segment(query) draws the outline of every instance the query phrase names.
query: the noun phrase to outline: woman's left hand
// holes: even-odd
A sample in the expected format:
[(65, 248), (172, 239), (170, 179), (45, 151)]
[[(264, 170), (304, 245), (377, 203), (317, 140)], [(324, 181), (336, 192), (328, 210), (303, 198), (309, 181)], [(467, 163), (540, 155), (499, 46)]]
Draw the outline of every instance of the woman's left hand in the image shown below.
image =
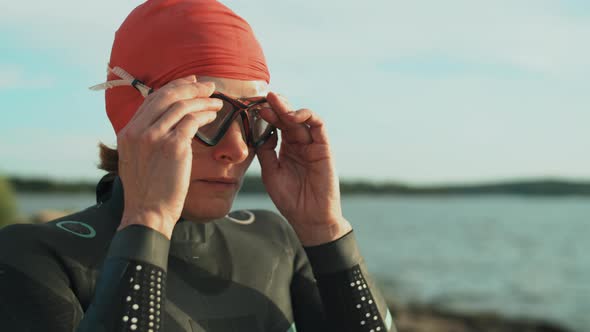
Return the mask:
[(342, 237), (352, 229), (351, 224), (342, 216), (339, 185), (324, 123), (317, 115), (308, 109), (292, 110), (285, 98), (272, 92), (267, 95), (267, 99), (272, 109), (262, 109), (261, 116), (280, 131), (282, 140), (278, 157), (275, 151), (278, 139), (276, 134), (258, 148), (257, 154), (262, 170), (262, 179), (272, 200), (280, 212), (290, 223), (304, 246), (311, 246), (326, 243)]

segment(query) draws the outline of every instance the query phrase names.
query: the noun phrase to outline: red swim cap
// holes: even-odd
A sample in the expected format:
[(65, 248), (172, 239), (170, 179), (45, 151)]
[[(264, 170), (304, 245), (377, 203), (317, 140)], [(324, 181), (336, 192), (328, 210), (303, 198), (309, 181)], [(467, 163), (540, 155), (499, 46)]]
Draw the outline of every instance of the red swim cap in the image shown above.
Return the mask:
[[(242, 80), (262, 80), (269, 82), (270, 76), (262, 50), (248, 23), (228, 8), (216, 0), (149, 0), (133, 10), (116, 32), (109, 65), (113, 67), (119, 67), (152, 88), (156, 89), (175, 79), (191, 75), (220, 77)], [(124, 86), (106, 90), (105, 98), (107, 114), (116, 133), (125, 126), (142, 103), (144, 98), (132, 87)], [(108, 74), (108, 80), (119, 79), (114, 74)]]

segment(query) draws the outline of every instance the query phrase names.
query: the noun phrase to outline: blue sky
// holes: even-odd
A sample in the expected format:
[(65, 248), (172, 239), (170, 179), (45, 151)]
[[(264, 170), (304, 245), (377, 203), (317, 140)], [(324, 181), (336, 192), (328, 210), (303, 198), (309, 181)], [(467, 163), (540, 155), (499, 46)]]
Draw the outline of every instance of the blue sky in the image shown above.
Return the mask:
[[(249, 21), (263, 45), (271, 72), (271, 87), (290, 98), (295, 107), (308, 107), (319, 113), (327, 122), (340, 175), (345, 178), (404, 181), (416, 184), (483, 181), (550, 176), (590, 180), (590, 93), (588, 82), (590, 75), (590, 2), (583, 0), (408, 1), (386, 0), (344, 1), (243, 1), (225, 0), (226, 4)], [(105, 0), (92, 2), (55, 0), (32, 3), (0, 0), (0, 156), (0, 173), (45, 176), (63, 179), (97, 179), (101, 173), (95, 169), (98, 140), (113, 145), (115, 137), (104, 113), (103, 94), (89, 91), (87, 87), (103, 81), (114, 32), (132, 8), (142, 2)]]

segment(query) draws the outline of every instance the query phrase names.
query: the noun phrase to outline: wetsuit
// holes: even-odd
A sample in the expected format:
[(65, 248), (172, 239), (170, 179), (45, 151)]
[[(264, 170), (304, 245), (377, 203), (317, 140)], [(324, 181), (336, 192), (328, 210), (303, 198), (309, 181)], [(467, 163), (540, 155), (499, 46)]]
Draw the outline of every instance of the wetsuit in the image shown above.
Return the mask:
[(324, 245), (303, 248), (292, 229), (280, 216), (268, 211), (237, 211), (225, 218), (204, 224), (182, 221), (176, 225), (171, 240), (146, 226), (133, 225), (116, 232), (123, 210), (123, 194), (120, 179), (108, 176), (100, 182), (97, 191), (97, 204), (82, 211), (45, 224), (8, 226), (0, 231), (0, 331), (83, 331), (160, 331), (173, 332), (196, 331), (232, 332), (343, 331), (395, 331), (386, 303), (367, 273), (352, 232), (340, 239)]

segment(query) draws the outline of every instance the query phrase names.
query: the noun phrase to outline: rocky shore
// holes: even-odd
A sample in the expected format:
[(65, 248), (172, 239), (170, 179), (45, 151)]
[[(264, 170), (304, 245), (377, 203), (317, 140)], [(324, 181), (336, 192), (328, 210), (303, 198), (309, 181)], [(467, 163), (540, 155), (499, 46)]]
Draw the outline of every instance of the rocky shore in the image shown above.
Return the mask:
[(402, 307), (390, 303), (390, 307), (398, 332), (574, 332), (570, 330), (552, 323), (538, 320), (522, 319), (510, 319), (494, 314), (471, 314), (457, 313), (446, 311), (429, 306), (419, 305), (411, 305)]

